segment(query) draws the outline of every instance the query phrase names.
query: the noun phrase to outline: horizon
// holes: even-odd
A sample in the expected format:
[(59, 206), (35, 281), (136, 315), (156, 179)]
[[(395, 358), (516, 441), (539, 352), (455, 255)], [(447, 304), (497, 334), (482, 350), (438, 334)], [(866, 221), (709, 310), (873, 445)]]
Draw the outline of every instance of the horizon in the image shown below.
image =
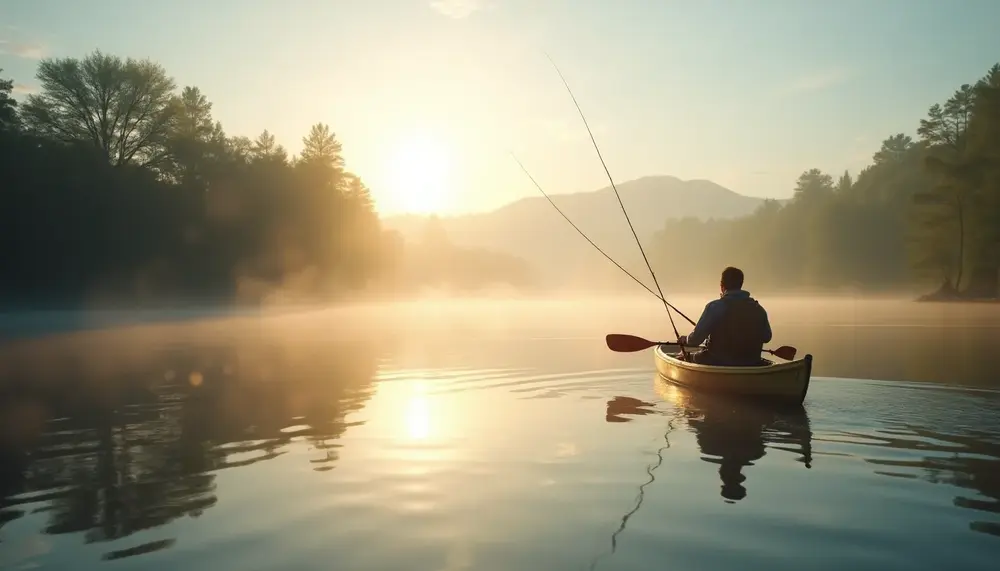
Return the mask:
[(1000, 536), (1000, 350), (1000, 34), (1000, 0), (701, 1), (495, 0), (179, 0), (171, 4), (113, 0), (0, 0), (0, 382), (0, 567), (156, 568), (435, 569), (648, 569), (668, 559), (711, 571), (821, 561), (846, 552), (860, 568), (935, 571), (942, 564), (992, 569)]
[[(198, 7), (196, 21), (185, 17), (185, 2), (167, 7), (104, 0), (100, 9), (44, 1), (0, 6), (0, 66), (15, 82), (18, 99), (38, 88), (34, 70), (42, 57), (83, 57), (92, 50), (161, 63), (179, 86), (199, 86), (229, 135), (255, 136), (267, 128), (288, 151), (297, 154), (310, 125), (324, 121), (343, 143), (347, 164), (369, 185), (380, 215), (437, 213), (448, 217), (490, 211), (538, 193), (507, 153), (513, 150), (548, 194), (569, 194), (607, 187), (607, 180), (571, 100), (542, 52), (550, 52), (576, 94), (617, 183), (665, 173), (683, 180), (707, 180), (747, 197), (789, 199), (798, 174), (814, 166), (831, 173), (857, 172), (867, 164), (883, 139), (898, 132), (915, 134), (918, 119), (962, 84), (978, 80), (1000, 52), (1000, 41), (988, 26), (1000, 16), (1000, 4), (985, 1), (963, 2), (961, 11), (946, 3), (887, 1), (876, 5), (853, 1), (830, 7), (774, 0), (764, 9), (727, 1), (688, 7), (671, 3), (651, 8), (632, 1), (609, 7), (589, 2), (507, 2), (390, 0), (355, 6), (302, 6), (223, 2)], [(922, 40), (932, 34), (942, 40), (931, 45)]]
[[(456, 213), (448, 212), (443, 213), (427, 212), (393, 212), (381, 214), (384, 219), (397, 219), (410, 217), (417, 218), (427, 218), (436, 217), (442, 219), (462, 218), (462, 217), (491, 214), (521, 202), (529, 200), (538, 200), (545, 201), (545, 197), (538, 193), (536, 188), (535, 195), (521, 196), (513, 199), (509, 202), (497, 205), (486, 210), (476, 210)], [(721, 185), (714, 181), (702, 178), (683, 179), (672, 175), (661, 174), (640, 176), (633, 179), (615, 181), (615, 185), (621, 192), (624, 185), (650, 179), (668, 179), (682, 183), (708, 183), (716, 186), (726, 191), (742, 197), (760, 200), (775, 200), (782, 203), (791, 200), (792, 196), (780, 198), (747, 195)], [(552, 197), (565, 197), (613, 191), (610, 183), (596, 189), (559, 192), (545, 192)]]

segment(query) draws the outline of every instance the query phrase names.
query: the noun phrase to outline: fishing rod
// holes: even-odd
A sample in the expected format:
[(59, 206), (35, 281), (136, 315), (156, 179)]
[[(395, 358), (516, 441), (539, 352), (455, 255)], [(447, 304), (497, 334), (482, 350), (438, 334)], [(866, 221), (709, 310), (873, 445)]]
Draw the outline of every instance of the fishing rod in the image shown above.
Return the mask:
[(670, 310), (670, 305), (666, 301), (654, 272), (628, 215), (616, 186), (597, 144), (593, 134), (579, 104), (576, 99), (567, 81), (549, 54), (544, 53), (557, 72), (568, 92), (581, 117), (613, 190), (642, 256), (652, 277), (657, 290), (666, 310), (672, 327), (683, 355), (687, 359), (686, 349), (679, 343), (680, 335)]
[(555, 203), (551, 198), (541, 187), (516, 156), (511, 152), (512, 157), (533, 184), (555, 209), (572, 227), (600, 253), (629, 277), (652, 295), (661, 301), (676, 312), (693, 326), (696, 323), (675, 307), (670, 304), (663, 298), (662, 293), (658, 294), (651, 289), (622, 266), (606, 253), (595, 243), (578, 227), (571, 220)]

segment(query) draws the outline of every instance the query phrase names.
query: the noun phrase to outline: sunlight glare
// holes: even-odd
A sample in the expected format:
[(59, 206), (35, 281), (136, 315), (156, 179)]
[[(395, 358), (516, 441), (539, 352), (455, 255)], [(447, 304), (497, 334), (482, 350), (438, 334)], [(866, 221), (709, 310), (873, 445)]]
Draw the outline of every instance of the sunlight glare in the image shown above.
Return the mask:
[(444, 146), (432, 137), (421, 135), (402, 140), (397, 145), (388, 166), (391, 197), (391, 207), (395, 210), (421, 214), (436, 213), (448, 206), (449, 196), (448, 182), (451, 165), (449, 154)]
[(427, 438), (430, 433), (430, 409), (427, 397), (423, 393), (423, 384), (419, 382), (415, 382), (413, 388), (413, 394), (407, 402), (406, 423), (406, 428), (409, 438), (416, 440), (421, 440)]

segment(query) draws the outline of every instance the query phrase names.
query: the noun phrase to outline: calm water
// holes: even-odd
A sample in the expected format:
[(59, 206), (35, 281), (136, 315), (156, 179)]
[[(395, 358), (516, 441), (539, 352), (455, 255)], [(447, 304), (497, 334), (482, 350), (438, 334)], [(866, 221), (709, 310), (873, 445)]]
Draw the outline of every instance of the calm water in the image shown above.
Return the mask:
[[(0, 568), (16, 569), (408, 569), (421, 570), (706, 569), (996, 569), (1000, 549), (1000, 308), (847, 301), (786, 300), (767, 304), (775, 327), (775, 345), (791, 344), (815, 356), (815, 379), (803, 409), (783, 412), (684, 391), (655, 379), (651, 354), (610, 354), (602, 344), (609, 330), (669, 339), (669, 325), (655, 305), (643, 302), (467, 303), (381, 307), (138, 327), (21, 341), (0, 349), (0, 377), (5, 391), (0, 418)], [(677, 304), (695, 313), (702, 300)]]

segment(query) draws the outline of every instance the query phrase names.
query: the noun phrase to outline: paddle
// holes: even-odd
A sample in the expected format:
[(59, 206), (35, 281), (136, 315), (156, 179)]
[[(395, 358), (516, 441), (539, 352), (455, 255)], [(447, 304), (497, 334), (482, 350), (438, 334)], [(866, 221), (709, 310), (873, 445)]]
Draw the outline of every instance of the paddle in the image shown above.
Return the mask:
[[(634, 335), (612, 333), (606, 336), (606, 342), (609, 349), (616, 352), (635, 352), (659, 345), (679, 346), (676, 342), (661, 342), (651, 341)], [(782, 346), (774, 350), (763, 349), (763, 352), (769, 353), (785, 360), (793, 360), (797, 352), (796, 348), (789, 346)]]

